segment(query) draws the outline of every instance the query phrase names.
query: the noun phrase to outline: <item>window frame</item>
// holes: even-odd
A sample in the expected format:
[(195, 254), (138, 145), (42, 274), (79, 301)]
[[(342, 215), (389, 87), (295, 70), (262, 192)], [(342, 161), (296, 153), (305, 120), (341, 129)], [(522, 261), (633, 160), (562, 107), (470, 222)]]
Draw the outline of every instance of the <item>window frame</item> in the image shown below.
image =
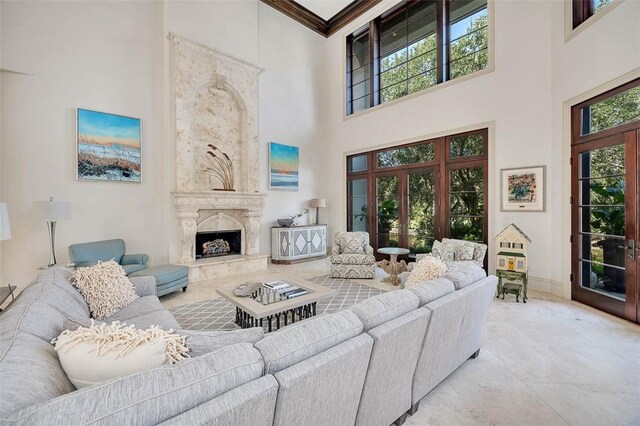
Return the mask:
[[(355, 112), (351, 109), (353, 104), (348, 88), (345, 92), (344, 101), (345, 120), (373, 108), (390, 105), (402, 100), (406, 100), (440, 88), (494, 71), (494, 49), (493, 0), (486, 0), (485, 8), (487, 15), (487, 63), (485, 67), (479, 70), (451, 79), (449, 63), (451, 46), (450, 33), (451, 25), (448, 6), (452, 0), (434, 0), (436, 4), (436, 84), (383, 103), (381, 103), (380, 74), (380, 25), (382, 20), (390, 18), (394, 15), (405, 12), (413, 5), (422, 0), (403, 0), (398, 4), (346, 36), (345, 65), (345, 80), (351, 71), (351, 41), (368, 31), (370, 36), (371, 63), (370, 76), (370, 103), (367, 108)], [(349, 81), (345, 81), (345, 87), (350, 88)]]
[[(625, 0), (613, 0), (608, 4), (602, 7), (597, 13), (593, 13), (582, 20), (579, 24), (574, 26), (574, 5), (579, 3), (583, 0), (565, 0), (565, 42), (567, 42), (585, 30), (623, 2)], [(585, 12), (579, 12), (583, 17)]]

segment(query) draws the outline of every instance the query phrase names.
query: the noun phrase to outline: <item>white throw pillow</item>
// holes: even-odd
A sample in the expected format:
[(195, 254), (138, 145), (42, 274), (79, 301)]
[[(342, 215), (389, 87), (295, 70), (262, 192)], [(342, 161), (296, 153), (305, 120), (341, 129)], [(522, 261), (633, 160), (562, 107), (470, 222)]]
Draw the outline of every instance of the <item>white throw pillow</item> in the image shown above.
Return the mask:
[(52, 342), (58, 354), (61, 365), (70, 380), (77, 389), (161, 366), (166, 363), (173, 363), (189, 357), (184, 337), (154, 326), (146, 330), (137, 330), (132, 324), (130, 327), (115, 320), (110, 326), (105, 323), (94, 324), (88, 327), (80, 327), (75, 330), (65, 330)]
[(72, 283), (78, 290), (84, 298), (89, 308), (92, 318), (102, 320), (112, 315), (138, 298), (133, 285), (126, 275), (123, 268), (113, 260), (105, 262), (99, 262), (94, 266), (78, 268), (76, 272), (72, 275)]

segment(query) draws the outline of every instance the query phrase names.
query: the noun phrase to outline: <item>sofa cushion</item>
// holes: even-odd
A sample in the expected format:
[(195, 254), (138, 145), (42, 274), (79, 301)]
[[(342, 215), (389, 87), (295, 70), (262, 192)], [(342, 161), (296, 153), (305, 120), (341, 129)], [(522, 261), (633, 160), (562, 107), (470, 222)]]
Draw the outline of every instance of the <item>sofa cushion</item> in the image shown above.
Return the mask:
[(119, 321), (128, 322), (127, 320), (154, 312), (164, 310), (163, 306), (156, 296), (146, 296), (138, 298), (112, 315), (102, 320), (105, 322)]
[(45, 340), (24, 332), (18, 332), (14, 340), (6, 341), (0, 354), (0, 418), (6, 418), (9, 414), (35, 404), (42, 403), (51, 399), (75, 391), (74, 387), (68, 379), (59, 362), (58, 357), (52, 345)]
[(121, 265), (124, 270), (126, 275), (128, 275), (138, 271), (146, 269), (146, 266), (141, 264), (125, 264)]
[(132, 273), (131, 276), (151, 276), (155, 277), (157, 286), (183, 279), (188, 276), (188, 267), (181, 265), (159, 265), (151, 267)]
[(264, 336), (264, 329), (261, 327), (254, 327), (246, 329), (223, 331), (205, 331), (185, 330), (179, 329), (175, 333), (186, 337), (186, 343), (191, 357), (201, 356), (205, 354), (230, 345), (243, 342), (254, 344), (261, 340)]
[(480, 267), (476, 265), (468, 265), (461, 268), (448, 273), (443, 277), (453, 282), (456, 290), (458, 290), (467, 286), (486, 277), (486, 272)]
[[(29, 424), (117, 424), (154, 425), (183, 413), (239, 386), (262, 376), (264, 366), (260, 353), (247, 343), (234, 344), (203, 356), (186, 360), (174, 365), (168, 365), (89, 387), (80, 390), (25, 409), (15, 414), (3, 415), (0, 420)], [(15, 394), (22, 393), (22, 389), (18, 389)]]
[(254, 345), (265, 361), (265, 375), (277, 372), (326, 350), (362, 333), (364, 325), (352, 311), (343, 311), (334, 314), (317, 317), (305, 320), (293, 327), (286, 327), (265, 337)]
[(420, 307), (447, 294), (454, 292), (455, 288), (454, 284), (450, 280), (442, 277), (436, 279), (424, 282), (413, 287), (408, 290), (418, 297), (420, 300)]
[(399, 290), (381, 294), (363, 301), (350, 308), (358, 317), (363, 322), (365, 331), (369, 330), (377, 326), (400, 316), (408, 312), (418, 308), (420, 302), (417, 296), (407, 290)]
[(105, 262), (112, 259), (119, 263), (125, 252), (125, 242), (121, 239), (116, 239), (112, 240), (108, 240), (84, 243), (69, 245), (69, 252), (71, 260), (78, 265), (91, 265), (95, 263), (99, 260)]

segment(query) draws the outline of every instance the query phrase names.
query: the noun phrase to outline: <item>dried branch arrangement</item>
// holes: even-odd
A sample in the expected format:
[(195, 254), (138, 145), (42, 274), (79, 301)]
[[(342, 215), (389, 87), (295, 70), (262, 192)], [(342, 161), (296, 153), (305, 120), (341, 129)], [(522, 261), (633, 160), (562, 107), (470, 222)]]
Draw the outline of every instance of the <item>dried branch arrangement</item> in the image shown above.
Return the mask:
[(234, 191), (234, 170), (232, 161), (228, 155), (212, 144), (208, 144), (209, 149), (207, 152), (207, 156), (212, 166), (206, 169), (212, 175), (221, 181), (223, 186), (222, 190)]

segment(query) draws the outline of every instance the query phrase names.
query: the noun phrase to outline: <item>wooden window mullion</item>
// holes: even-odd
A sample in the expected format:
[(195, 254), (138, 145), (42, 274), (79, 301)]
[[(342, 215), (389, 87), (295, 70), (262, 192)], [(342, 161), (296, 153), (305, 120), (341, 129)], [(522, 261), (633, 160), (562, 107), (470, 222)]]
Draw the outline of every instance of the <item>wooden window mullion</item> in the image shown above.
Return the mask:
[(370, 54), (370, 107), (377, 106), (380, 102), (380, 71), (379, 73), (380, 65), (380, 19), (378, 18), (370, 22), (369, 26)]
[(449, 31), (446, 25), (448, 8), (447, 6), (448, 0), (437, 0), (436, 5), (436, 80), (438, 84), (448, 80), (448, 69), (445, 62), (446, 60), (445, 55), (448, 59), (448, 37)]

